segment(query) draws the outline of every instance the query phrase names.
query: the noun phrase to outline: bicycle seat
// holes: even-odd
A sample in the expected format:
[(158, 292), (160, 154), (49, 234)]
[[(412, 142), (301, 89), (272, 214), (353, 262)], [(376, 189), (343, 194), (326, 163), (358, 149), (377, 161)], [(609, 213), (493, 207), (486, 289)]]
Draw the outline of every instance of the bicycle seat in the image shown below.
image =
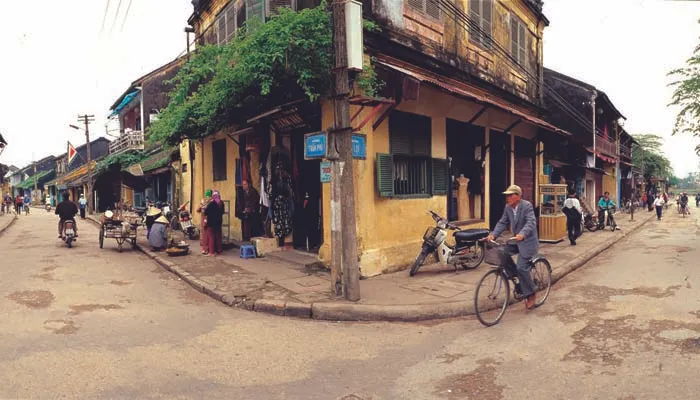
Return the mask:
[(454, 236), (456, 240), (461, 242), (468, 241), (475, 241), (486, 238), (490, 233), (489, 229), (468, 229), (454, 232)]

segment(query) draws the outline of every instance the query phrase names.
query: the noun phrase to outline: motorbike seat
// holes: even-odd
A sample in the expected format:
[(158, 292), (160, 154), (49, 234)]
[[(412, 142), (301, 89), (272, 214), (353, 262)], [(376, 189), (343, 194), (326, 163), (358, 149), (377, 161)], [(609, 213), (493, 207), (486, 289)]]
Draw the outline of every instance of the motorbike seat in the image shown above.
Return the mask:
[(454, 236), (456, 240), (461, 242), (468, 241), (475, 241), (486, 238), (490, 233), (489, 229), (468, 229), (454, 232)]

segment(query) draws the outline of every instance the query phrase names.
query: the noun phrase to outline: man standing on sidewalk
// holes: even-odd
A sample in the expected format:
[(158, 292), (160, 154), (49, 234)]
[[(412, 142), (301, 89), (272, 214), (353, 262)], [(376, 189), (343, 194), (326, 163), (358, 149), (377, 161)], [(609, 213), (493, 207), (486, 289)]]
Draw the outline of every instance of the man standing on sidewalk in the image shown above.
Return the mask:
[(570, 189), (569, 196), (564, 202), (563, 211), (567, 218), (567, 230), (571, 246), (576, 245), (576, 239), (580, 236), (581, 232), (582, 209), (579, 201), (576, 197), (576, 192)]
[(665, 203), (661, 194), (659, 193), (656, 198), (654, 202), (654, 205), (656, 209), (657, 216), (657, 220), (661, 220), (662, 218), (663, 207)]
[(530, 260), (537, 254), (539, 244), (536, 220), (532, 203), (521, 199), (522, 193), (521, 187), (512, 184), (505, 192), (507, 205), (501, 218), (489, 238), (493, 240), (502, 234), (506, 229), (510, 229), (518, 244), (508, 243), (501, 254), (501, 266), (512, 266), (512, 255), (519, 254), (516, 265), (518, 278), (522, 294), (526, 299), (525, 304), (528, 311), (534, 307), (536, 288), (532, 279)]
[(87, 201), (85, 198), (84, 194), (81, 194), (79, 201), (79, 205), (80, 215), (81, 219), (85, 219), (85, 213), (87, 202)]

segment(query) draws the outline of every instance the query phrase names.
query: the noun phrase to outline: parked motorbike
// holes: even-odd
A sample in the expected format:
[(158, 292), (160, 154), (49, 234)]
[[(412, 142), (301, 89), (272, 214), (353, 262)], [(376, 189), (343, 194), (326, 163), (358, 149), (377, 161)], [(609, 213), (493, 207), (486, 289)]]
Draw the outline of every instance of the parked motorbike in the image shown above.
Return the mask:
[(74, 222), (69, 220), (68, 221), (64, 221), (63, 226), (62, 239), (66, 244), (68, 248), (72, 248), (72, 243), (75, 239), (75, 237)]
[[(429, 213), (436, 223), (436, 227), (431, 227), (427, 229), (423, 237), (423, 242), (421, 251), (415, 260), (414, 264), (410, 270), (410, 276), (414, 276), (423, 264), (429, 254), (435, 253), (440, 264), (447, 265), (453, 265), (456, 271), (458, 266), (468, 270), (477, 268), (483, 262), (485, 254), (484, 249), (484, 244), (480, 240), (486, 238), (491, 232), (487, 229), (472, 229), (462, 230), (457, 226), (448, 222), (447, 220), (431, 210)], [(446, 242), (448, 230), (456, 231), (453, 234), (456, 242), (454, 246), (450, 246)]]
[(584, 213), (582, 219), (582, 232), (584, 228), (591, 232), (595, 232), (598, 228), (598, 224), (596, 220), (596, 216), (594, 214), (590, 213)]
[[(192, 222), (191, 216), (187, 208), (189, 202), (187, 202), (180, 206), (178, 210), (178, 218), (176, 221), (174, 216), (174, 219), (172, 223), (174, 229), (180, 229), (186, 237), (192, 240), (196, 239), (200, 234), (199, 230)], [(177, 225), (177, 228), (174, 226)]]

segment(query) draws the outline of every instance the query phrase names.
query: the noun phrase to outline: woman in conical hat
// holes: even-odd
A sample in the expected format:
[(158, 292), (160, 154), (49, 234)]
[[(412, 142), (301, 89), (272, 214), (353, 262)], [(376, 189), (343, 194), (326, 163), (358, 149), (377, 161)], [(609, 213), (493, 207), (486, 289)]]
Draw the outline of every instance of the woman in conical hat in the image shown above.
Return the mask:
[(163, 213), (160, 209), (150, 206), (146, 213), (146, 220), (145, 220), (147, 231), (147, 238), (150, 237), (151, 228), (152, 228), (154, 221)]
[(153, 251), (159, 251), (165, 249), (167, 245), (168, 231), (167, 231), (169, 223), (166, 217), (161, 215), (155, 220), (148, 238), (149, 245), (152, 247)]

